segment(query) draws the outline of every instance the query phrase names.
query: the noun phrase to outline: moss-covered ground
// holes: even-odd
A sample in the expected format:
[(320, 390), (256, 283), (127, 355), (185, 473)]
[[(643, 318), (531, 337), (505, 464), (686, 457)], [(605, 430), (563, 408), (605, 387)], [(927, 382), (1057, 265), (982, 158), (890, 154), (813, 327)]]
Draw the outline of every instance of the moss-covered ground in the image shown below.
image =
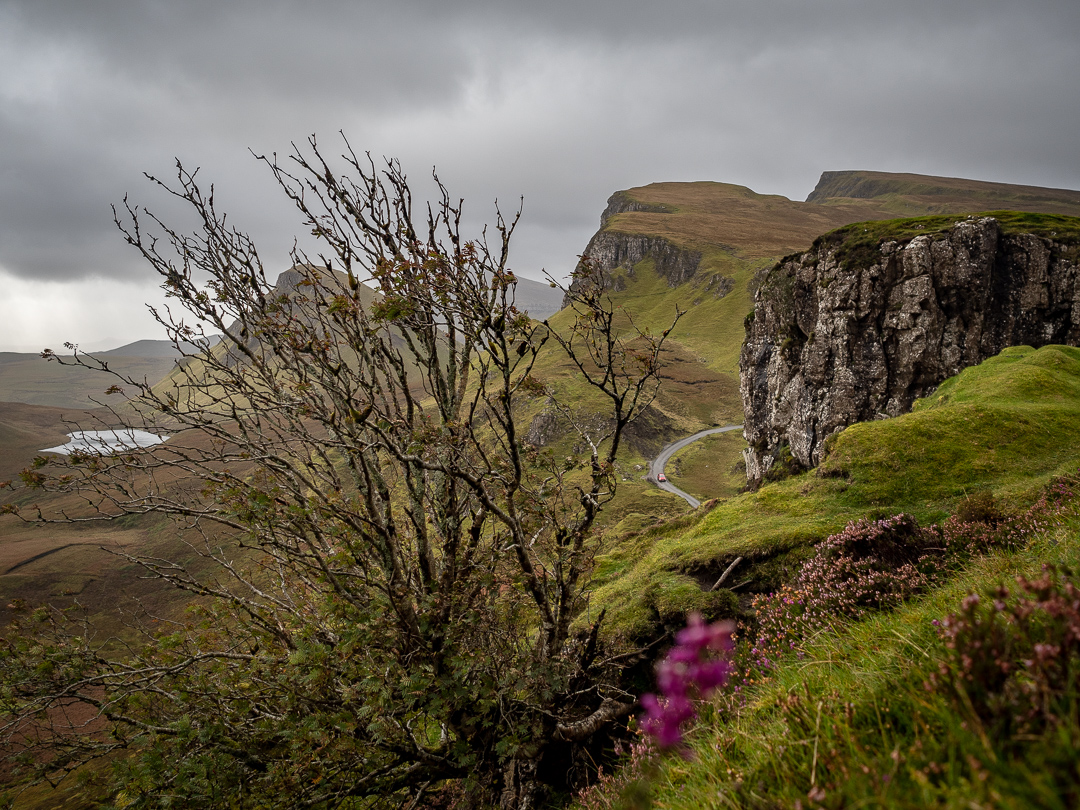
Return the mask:
[(612, 545), (598, 561), (594, 605), (608, 609), (612, 632), (633, 637), (649, 636), (665, 618), (693, 609), (707, 609), (714, 599), (706, 590), (734, 557), (745, 557), (732, 583), (744, 593), (774, 589), (810, 549), (811, 545), (857, 518), (908, 512), (924, 524), (944, 520), (964, 497), (987, 489), (1009, 509), (1028, 503), (1049, 479), (1080, 465), (1080, 349), (1050, 345), (1036, 351), (1028, 347), (1014, 347), (944, 383), (933, 396), (918, 403), (912, 413), (897, 418), (853, 425), (837, 436), (820, 468), (702, 508), (677, 528), (661, 526)]
[[(1021, 547), (975, 557), (931, 590), (903, 604), (810, 639), (750, 691), (745, 703), (707, 705), (689, 738), (689, 754), (659, 756), (651, 767), (628, 766), (582, 800), (589, 810), (610, 807), (705, 808), (722, 807), (1070, 807), (1078, 795), (1067, 786), (1080, 784), (1080, 680), (1067, 674), (1050, 725), (1033, 732), (1011, 717), (1028, 711), (1024, 696), (1034, 688), (1030, 677), (989, 704), (996, 720), (1021, 730), (999, 740), (985, 718), (987, 710), (967, 707), (964, 689), (955, 690), (957, 659), (941, 636), (940, 621), (959, 610), (966, 595), (1004, 584), (1016, 592), (1016, 576), (1037, 577), (1046, 563), (1080, 572), (1080, 508), (1074, 494), (1066, 508), (1038, 527)], [(1017, 346), (949, 380), (905, 417), (853, 425), (838, 436), (819, 470), (789, 478), (621, 540), (600, 561), (594, 608), (607, 607), (616, 632), (639, 637), (677, 626), (688, 609), (720, 615), (734, 603), (707, 589), (730, 560), (745, 557), (728, 583), (739, 598), (748, 590), (768, 592), (790, 577), (813, 552), (816, 543), (854, 519), (908, 512), (924, 526), (941, 521), (977, 493), (990, 493), (1004, 514), (1021, 514), (1060, 476), (1074, 475), (1080, 465), (1080, 349), (1050, 345), (1039, 350)]]

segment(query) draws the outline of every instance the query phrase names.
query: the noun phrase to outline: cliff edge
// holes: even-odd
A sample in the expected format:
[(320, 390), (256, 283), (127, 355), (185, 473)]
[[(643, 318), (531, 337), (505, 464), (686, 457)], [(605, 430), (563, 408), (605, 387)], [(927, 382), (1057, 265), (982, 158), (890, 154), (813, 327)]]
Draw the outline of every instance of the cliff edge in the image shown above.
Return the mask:
[(619, 214), (636, 213), (670, 214), (675, 208), (664, 204), (639, 201), (625, 191), (619, 191), (611, 195), (601, 216), (601, 229), (591, 238), (583, 254), (596, 263), (612, 281), (613, 288), (617, 291), (625, 288), (625, 280), (612, 274), (617, 268), (623, 267), (632, 275), (634, 266), (647, 257), (653, 258), (656, 272), (666, 279), (669, 287), (675, 287), (686, 282), (696, 273), (702, 257), (701, 252), (684, 248), (661, 236), (626, 232), (611, 227), (611, 220)]
[(1080, 220), (1072, 217), (1001, 212), (956, 221), (954, 216), (853, 224), (819, 238), (809, 251), (784, 258), (764, 276), (755, 296), (755, 308), (746, 321), (746, 338), (740, 355), (740, 387), (745, 413), (747, 483), (758, 487), (776, 463), (788, 470), (814, 467), (821, 461), (828, 438), (854, 422), (899, 415), (949, 377), (1013, 345), (1080, 344)]

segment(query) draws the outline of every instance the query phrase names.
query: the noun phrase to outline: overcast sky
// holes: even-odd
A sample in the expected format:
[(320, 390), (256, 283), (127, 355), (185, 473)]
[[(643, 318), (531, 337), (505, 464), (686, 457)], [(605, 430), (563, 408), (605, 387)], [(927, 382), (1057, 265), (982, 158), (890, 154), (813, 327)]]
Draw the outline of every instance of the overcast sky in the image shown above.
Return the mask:
[(496, 198), (510, 209), (524, 195), (524, 216), (511, 266), (525, 276), (566, 273), (598, 225), (598, 217), (612, 191), (656, 181), (719, 180), (804, 200), (823, 170), (858, 169), (911, 172), (1080, 189), (1080, 1), (966, 0), (601, 0), (359, 0), (292, 2), (269, 0), (0, 0), (0, 350), (34, 351), (72, 341), (97, 349), (159, 334), (141, 304), (159, 300), (156, 279), (114, 229), (110, 207), (125, 197), (154, 209), (170, 210), (141, 172), (169, 177), (176, 157), (216, 185), (220, 206), (256, 237), (269, 267), (284, 270), (298, 221), (249, 151), (282, 152), (312, 133), (331, 146), (342, 129), (357, 149), (399, 158), (412, 178), (424, 178), (433, 166), (478, 221), (489, 216)]

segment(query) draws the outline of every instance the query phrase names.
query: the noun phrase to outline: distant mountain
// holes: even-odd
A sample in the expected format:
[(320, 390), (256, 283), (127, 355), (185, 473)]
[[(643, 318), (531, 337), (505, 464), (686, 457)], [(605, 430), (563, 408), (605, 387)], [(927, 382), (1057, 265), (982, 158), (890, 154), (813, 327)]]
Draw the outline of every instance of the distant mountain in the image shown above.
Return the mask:
[[(181, 354), (170, 340), (147, 340), (137, 341), (111, 350), (89, 353), (96, 357), (106, 357), (179, 358)], [(182, 348), (187, 352), (195, 352), (200, 348), (192, 343), (183, 343)], [(208, 339), (209, 345), (215, 345), (221, 338), (215, 335)]]
[(519, 277), (515, 290), (515, 304), (519, 310), (526, 311), (536, 320), (544, 320), (560, 310), (562, 305), (562, 291), (551, 287), (549, 283), (543, 283)]
[[(551, 287), (549, 283), (535, 281), (518, 276), (515, 291), (515, 304), (519, 310), (526, 311), (535, 319), (542, 320), (561, 309), (562, 295), (560, 290)], [(275, 283), (275, 290), (287, 293), (294, 293), (303, 276), (294, 268), (281, 273)], [(366, 306), (379, 297), (379, 293), (369, 286), (370, 282), (363, 282), (360, 291)]]
[[(21, 403), (53, 407), (82, 409), (97, 407), (98, 403), (119, 404), (120, 395), (104, 396), (104, 391), (116, 382), (115, 378), (79, 367), (62, 366), (58, 362), (45, 360), (37, 353), (0, 352), (0, 402)], [(137, 380), (145, 380), (152, 384), (164, 378), (182, 355), (170, 340), (140, 340), (114, 349), (82, 353), (108, 362), (109, 368)], [(184, 344), (184, 351), (196, 352), (198, 348), (193, 344)], [(219, 341), (218, 335), (209, 339), (211, 346)]]
[(1047, 213), (1080, 216), (1080, 191), (931, 176), (863, 171), (831, 171), (823, 173), (816, 188), (807, 198), (807, 202), (826, 205), (849, 204), (857, 200), (873, 201), (896, 216), (999, 210), (1013, 210), (1034, 213)]
[[(562, 292), (546, 284), (518, 277), (515, 292), (515, 304), (519, 310), (527, 312), (535, 319), (545, 319), (561, 308)], [(197, 377), (204, 372), (198, 358), (167, 368), (155, 384), (158, 391), (183, 389), (186, 397), (190, 392), (187, 380), (192, 376)], [(303, 285), (305, 277), (299, 265), (279, 274), (274, 283), (275, 293), (289, 297), (310, 295), (313, 289)], [(335, 273), (336, 278), (327, 275), (326, 268), (309, 264), (306, 269), (323, 278), (326, 286), (322, 293), (335, 290), (338, 285), (342, 285), (341, 290), (348, 291), (346, 277), (339, 272)], [(362, 307), (367, 308), (380, 299), (381, 294), (370, 286), (370, 282), (363, 282), (356, 291)], [(253, 351), (259, 351), (260, 339), (256, 334), (246, 335), (237, 322), (228, 327), (228, 332), (242, 338), (247, 347)], [(221, 343), (213, 352), (220, 357), (222, 352), (231, 352), (235, 357), (227, 362), (243, 363), (248, 361), (230, 344)], [(113, 351), (118, 353), (131, 348), (154, 350), (161, 341), (141, 341)], [(292, 315), (302, 320), (308, 320), (310, 313), (305, 314), (305, 305), (300, 305)], [(392, 339), (404, 349), (404, 338), (398, 335)]]

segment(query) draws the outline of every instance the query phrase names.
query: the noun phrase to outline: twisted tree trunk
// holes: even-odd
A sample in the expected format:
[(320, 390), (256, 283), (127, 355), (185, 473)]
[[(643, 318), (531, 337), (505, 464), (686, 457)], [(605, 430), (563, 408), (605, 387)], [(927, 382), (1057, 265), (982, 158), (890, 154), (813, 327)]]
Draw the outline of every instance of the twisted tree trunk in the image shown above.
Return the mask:
[(533, 810), (538, 807), (542, 797), (543, 787), (536, 776), (541, 757), (511, 759), (504, 768), (503, 788), (500, 797), (499, 804), (500, 810)]

